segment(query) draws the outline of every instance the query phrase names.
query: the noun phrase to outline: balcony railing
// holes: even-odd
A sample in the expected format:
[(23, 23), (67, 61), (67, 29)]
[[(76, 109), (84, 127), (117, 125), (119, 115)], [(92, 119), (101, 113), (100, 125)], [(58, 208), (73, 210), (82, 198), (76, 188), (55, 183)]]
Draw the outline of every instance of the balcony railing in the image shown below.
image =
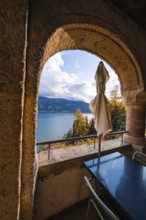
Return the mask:
[[(36, 146), (40, 146), (44, 148), (45, 151), (47, 148), (48, 152), (48, 161), (50, 158), (50, 154), (51, 144), (60, 143), (64, 143), (62, 142), (69, 143), (77, 140), (81, 140), (92, 139), (94, 140), (94, 150), (95, 148), (95, 139), (98, 138), (98, 143), (100, 148), (101, 140), (101, 138), (99, 137), (96, 136), (98, 135), (88, 135), (89, 136), (72, 137), (74, 138), (61, 139), (50, 141), (44, 142), (40, 142), (36, 144)], [(111, 137), (122, 136), (122, 144), (123, 142), (123, 134), (128, 133), (128, 131), (120, 131), (116, 132), (113, 132), (106, 134), (105, 139), (107, 135), (108, 136)]]

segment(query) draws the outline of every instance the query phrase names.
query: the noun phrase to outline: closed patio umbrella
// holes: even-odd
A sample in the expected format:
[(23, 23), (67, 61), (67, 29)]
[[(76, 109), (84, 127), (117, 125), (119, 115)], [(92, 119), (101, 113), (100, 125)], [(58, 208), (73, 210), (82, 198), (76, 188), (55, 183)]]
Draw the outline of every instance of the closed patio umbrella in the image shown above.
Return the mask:
[(105, 85), (109, 78), (109, 76), (108, 72), (105, 67), (102, 61), (101, 61), (98, 66), (95, 76), (96, 83), (96, 87), (97, 93), (90, 103), (89, 107), (92, 113), (95, 117), (95, 127), (97, 131), (97, 135), (99, 140), (99, 157), (100, 155), (101, 141), (101, 137), (106, 135), (106, 134), (112, 130), (112, 127), (110, 115), (108, 107), (108, 100), (105, 95), (104, 93), (105, 91)]

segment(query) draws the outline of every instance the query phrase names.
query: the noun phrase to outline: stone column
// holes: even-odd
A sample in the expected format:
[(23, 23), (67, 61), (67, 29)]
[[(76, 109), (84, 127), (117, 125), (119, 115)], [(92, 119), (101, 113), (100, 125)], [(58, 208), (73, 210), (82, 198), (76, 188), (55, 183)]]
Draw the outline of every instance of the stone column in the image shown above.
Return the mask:
[(126, 129), (129, 133), (124, 135), (124, 141), (131, 144), (140, 145), (145, 146), (146, 144), (145, 135), (145, 109), (146, 107), (144, 103), (142, 105), (141, 103), (139, 104), (133, 103), (135, 104), (127, 104), (126, 107)]

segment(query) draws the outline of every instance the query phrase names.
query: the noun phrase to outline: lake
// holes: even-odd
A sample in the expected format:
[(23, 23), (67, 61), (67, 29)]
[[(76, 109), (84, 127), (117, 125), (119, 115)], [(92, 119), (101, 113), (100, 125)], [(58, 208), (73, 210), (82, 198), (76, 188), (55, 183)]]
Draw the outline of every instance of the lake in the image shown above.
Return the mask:
[[(38, 121), (37, 129), (36, 133), (37, 137), (37, 142), (52, 141), (50, 140), (62, 139), (63, 136), (68, 132), (71, 127), (72, 129), (74, 118), (74, 114), (70, 113), (43, 113), (39, 112), (37, 121)], [(90, 114), (84, 114), (84, 116), (87, 116), (89, 120), (93, 117), (93, 115), (89, 113)]]

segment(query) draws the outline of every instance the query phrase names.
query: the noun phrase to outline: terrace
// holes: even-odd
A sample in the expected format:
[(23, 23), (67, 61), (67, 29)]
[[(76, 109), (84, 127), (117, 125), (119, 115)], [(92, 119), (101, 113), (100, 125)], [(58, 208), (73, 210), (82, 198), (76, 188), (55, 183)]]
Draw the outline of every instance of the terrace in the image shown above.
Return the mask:
[[(47, 150), (43, 151), (38, 154), (39, 166), (37, 185), (37, 189), (35, 201), (34, 212), (35, 219), (71, 219), (85, 219), (85, 215), (87, 206), (87, 200), (89, 196), (88, 192), (83, 179), (84, 175), (89, 176), (89, 172), (85, 168), (83, 165), (84, 161), (97, 157), (98, 157), (98, 143), (94, 144), (86, 144), (88, 143), (82, 145), (50, 150), (49, 159)], [(134, 150), (131, 145), (127, 144), (122, 141), (122, 136), (114, 139), (102, 141), (101, 144), (102, 148), (101, 155), (105, 155), (114, 152), (120, 152), (127, 156), (131, 158)], [(93, 215), (91, 214), (91, 219), (95, 219), (93, 218), (95, 213), (93, 209)]]
[[(43, 147), (43, 150), (38, 153), (38, 156), (39, 164), (42, 165), (55, 163), (61, 161), (72, 159), (78, 157), (92, 154), (97, 153), (99, 153), (99, 140), (98, 141), (97, 135), (88, 135), (90, 136), (85, 136), (73, 138), (63, 139), (52, 141), (37, 143), (37, 146)], [(115, 148), (116, 147), (121, 147), (126, 145), (123, 141), (123, 135), (128, 132), (124, 131), (120, 131), (118, 132), (114, 132), (107, 134), (105, 138), (101, 140), (100, 139), (100, 143), (102, 143), (102, 147), (101, 149), (102, 151), (111, 150)], [(54, 143), (60, 144), (66, 142), (64, 143), (69, 143), (72, 141), (78, 141), (80, 145), (74, 144), (69, 145), (68, 147), (64, 147), (60, 146), (60, 147), (56, 149), (52, 148), (52, 144), (56, 144)], [(79, 142), (82, 141), (83, 139), (83, 143), (81, 142)], [(90, 143), (93, 142), (92, 144)]]

